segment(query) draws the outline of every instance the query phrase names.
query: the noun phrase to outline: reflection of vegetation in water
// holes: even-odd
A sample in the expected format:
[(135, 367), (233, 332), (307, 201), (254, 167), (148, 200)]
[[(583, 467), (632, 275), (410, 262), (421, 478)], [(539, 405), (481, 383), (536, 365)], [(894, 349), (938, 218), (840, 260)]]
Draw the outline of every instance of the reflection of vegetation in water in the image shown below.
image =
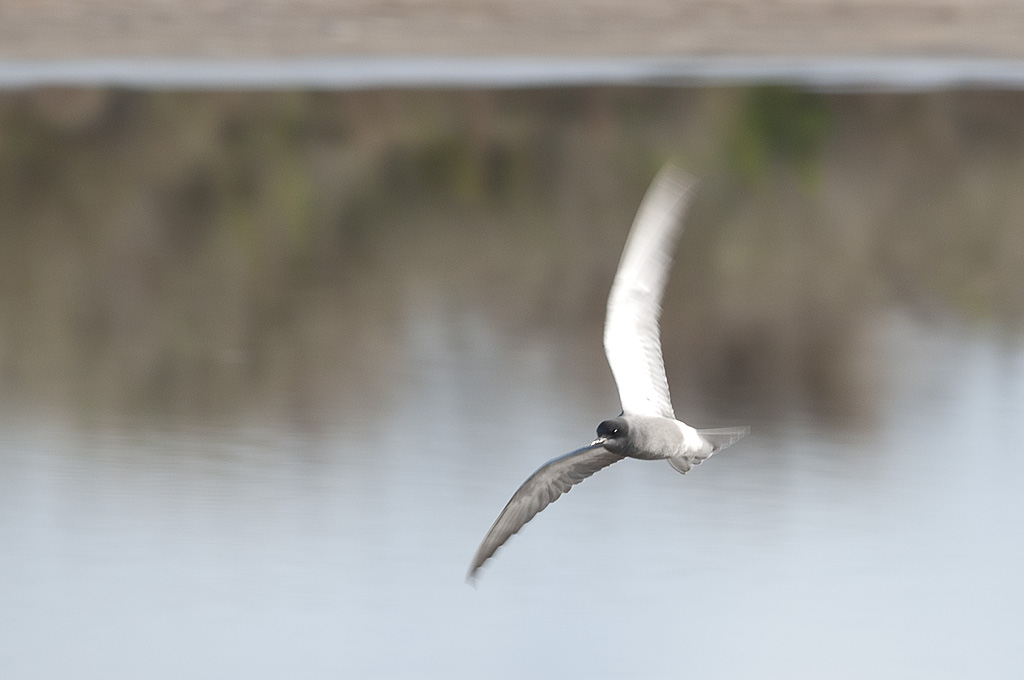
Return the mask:
[(784, 86), (765, 86), (750, 89), (741, 107), (729, 149), (729, 158), (738, 172), (748, 177), (761, 179), (778, 163), (790, 164), (808, 184), (815, 182), (823, 144), (830, 133), (832, 118), (822, 95)]
[(137, 93), (84, 90), (11, 93), (0, 96), (0, 373), (9, 392), (85, 402), (189, 410), (230, 409), (290, 395), (300, 409), (378, 388), (401, 358), (401, 321), (411, 297), (428, 290), (454, 309), (479, 309), (510, 329), (577, 326), (596, 337), (612, 272), (639, 197), (663, 160), (672, 155), (703, 178), (673, 276), (663, 331), (672, 370), (692, 378), (673, 382), (766, 400), (801, 399), (823, 413), (848, 414), (863, 402), (864, 340), (874, 308), (890, 298), (983, 318), (1024, 318), (1024, 234), (1021, 230), (1024, 129), (1018, 116), (1021, 94), (824, 95), (777, 87), (752, 89), (597, 89), (495, 92), (229, 93)]

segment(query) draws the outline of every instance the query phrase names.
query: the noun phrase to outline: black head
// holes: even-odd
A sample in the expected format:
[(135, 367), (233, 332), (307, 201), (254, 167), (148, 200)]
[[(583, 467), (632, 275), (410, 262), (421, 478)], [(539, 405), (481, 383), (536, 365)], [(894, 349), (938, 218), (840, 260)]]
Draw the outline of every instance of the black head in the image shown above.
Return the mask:
[(624, 418), (616, 418), (604, 421), (598, 426), (597, 431), (598, 439), (595, 443), (603, 443), (604, 447), (614, 452), (620, 452), (625, 445), (628, 434), (628, 425)]

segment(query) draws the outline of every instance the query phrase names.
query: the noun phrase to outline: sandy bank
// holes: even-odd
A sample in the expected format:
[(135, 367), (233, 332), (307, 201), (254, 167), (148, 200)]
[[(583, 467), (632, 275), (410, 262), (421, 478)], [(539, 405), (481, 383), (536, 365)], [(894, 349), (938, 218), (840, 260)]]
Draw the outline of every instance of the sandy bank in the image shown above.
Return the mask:
[(269, 0), (136, 0), (130, 4), (117, 0), (55, 0), (44, 3), (21, 0), (0, 3), (0, 60), (140, 57), (155, 58), (290, 58), (362, 55), (559, 56), (897, 56), (1024, 58), (1024, 3), (1007, 0), (921, 0), (906, 2), (863, 0), (709, 0), (611, 2), (607, 0), (568, 0), (556, 3), (525, 0), (393, 0), (389, 1)]

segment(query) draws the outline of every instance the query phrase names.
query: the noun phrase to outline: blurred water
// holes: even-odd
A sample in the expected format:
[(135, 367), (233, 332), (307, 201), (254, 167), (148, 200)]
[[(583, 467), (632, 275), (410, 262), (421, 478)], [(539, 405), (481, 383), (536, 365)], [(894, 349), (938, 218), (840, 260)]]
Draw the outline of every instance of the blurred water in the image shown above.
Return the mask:
[(751, 424), (751, 437), (683, 478), (664, 465), (626, 461), (590, 479), (533, 521), (489, 563), (475, 589), (462, 580), (478, 542), (515, 487), (541, 462), (587, 441), (598, 421), (617, 412), (614, 390), (598, 346), (599, 340), (501, 331), (471, 313), (450, 315), (423, 304), (401, 318), (402, 368), (387, 375), (389, 400), (339, 412), (327, 425), (257, 418), (191, 425), (157, 419), (107, 427), (52, 415), (11, 414), (0, 431), (0, 662), (5, 678), (529, 677), (898, 678), (1018, 677), (1024, 669), (1018, 634), (1024, 624), (1024, 463), (1021, 458), (1020, 414), (1024, 413), (1024, 344), (986, 331), (893, 316), (873, 330), (885, 374), (875, 419), (831, 428), (786, 404), (772, 409), (676, 399), (680, 415), (698, 425)]
[[(0, 527), (0, 674), (1, 678), (570, 677), (1019, 677), (1024, 668), (1018, 640), (1024, 616), (1024, 476), (1018, 423), (1024, 410), (1024, 199), (1024, 137), (1020, 92), (825, 95), (790, 89), (558, 89), (531, 92), (191, 93), (45, 89), (0, 95)], [(475, 590), (463, 581), (476, 546), (514, 489), (543, 461), (584, 444), (619, 405), (599, 341), (605, 297), (630, 219), (651, 174), (672, 153), (703, 178), (668, 287), (661, 333), (677, 412), (696, 426), (751, 425), (751, 437), (683, 478), (664, 465), (626, 461), (596, 476), (545, 511), (488, 564)]]
[(977, 87), (1019, 89), (1024, 85), (1024, 63), (1019, 59), (982, 58), (858, 57), (658, 57), (567, 58), (493, 57), (375, 57), (268, 59), (97, 59), (0, 61), (0, 88), (52, 86), (103, 86), (156, 88), (271, 89), (320, 88), (333, 89), (403, 88), (532, 87), (599, 85), (713, 85), (775, 82), (836, 89), (886, 89), (912, 91), (960, 87)]

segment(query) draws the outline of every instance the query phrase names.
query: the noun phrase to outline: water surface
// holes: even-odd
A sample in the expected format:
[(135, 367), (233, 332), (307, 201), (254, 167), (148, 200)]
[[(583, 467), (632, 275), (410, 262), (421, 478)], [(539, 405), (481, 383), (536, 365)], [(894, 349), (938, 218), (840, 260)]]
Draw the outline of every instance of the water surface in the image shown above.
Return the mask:
[[(1024, 473), (1020, 429), (1024, 406), (1024, 128), (1019, 91), (830, 95), (791, 88), (718, 87), (446, 92), (132, 92), (102, 89), (45, 89), (0, 95), (0, 619), (0, 674), (5, 678), (516, 678), (542, 676), (609, 678), (1017, 678), (1024, 669), (1019, 639), (1024, 617)], [(487, 564), (475, 589), (463, 580), (478, 543), (515, 488), (543, 461), (591, 441), (596, 425), (619, 409), (600, 343), (604, 302), (632, 214), (651, 176), (668, 155), (702, 177), (667, 289), (662, 326), (669, 381), (678, 415), (698, 428), (750, 424), (751, 436), (683, 477), (666, 465), (624, 461), (588, 480), (534, 520)]]
[[(477, 543), (511, 492), (543, 460), (587, 440), (595, 423), (615, 410), (611, 387), (596, 395), (572, 373), (607, 369), (580, 363), (565, 340), (497, 337), (484, 326), (439, 319), (414, 320), (406, 330), (412, 369), (393, 389), (401, 396), (381, 410), (340, 413), (327, 430), (272, 421), (167, 427), (152, 423), (120, 428), (85, 428), (30, 414), (5, 425), (0, 445), (0, 536), (5, 547), (0, 567), (0, 655), (9, 677), (157, 678), (192, 677), (518, 677), (533, 673), (599, 677), (932, 677), (1014, 677), (1022, 668), (1017, 634), (1023, 625), (1024, 475), (1017, 419), (1024, 410), (1024, 347), (982, 332), (894, 321), (883, 332), (891, 384), (876, 425), (861, 431), (820, 426), (804, 417), (744, 414), (753, 430), (748, 441), (683, 477), (664, 465), (626, 461), (588, 481), (535, 520), (489, 563), (475, 589), (462, 580)], [(729, 408), (694, 408), (694, 421), (725, 425)]]
[(274, 89), (336, 89), (472, 87), (478, 88), (619, 85), (703, 85), (781, 83), (836, 89), (878, 89), (908, 91), (963, 87), (1020, 89), (1024, 82), (1024, 62), (1018, 59), (978, 58), (879, 57), (593, 57), (589, 58), (473, 57), (363, 57), (276, 59), (128, 59), (16, 60), (0, 61), (0, 87), (79, 86), (108, 86), (153, 88)]

